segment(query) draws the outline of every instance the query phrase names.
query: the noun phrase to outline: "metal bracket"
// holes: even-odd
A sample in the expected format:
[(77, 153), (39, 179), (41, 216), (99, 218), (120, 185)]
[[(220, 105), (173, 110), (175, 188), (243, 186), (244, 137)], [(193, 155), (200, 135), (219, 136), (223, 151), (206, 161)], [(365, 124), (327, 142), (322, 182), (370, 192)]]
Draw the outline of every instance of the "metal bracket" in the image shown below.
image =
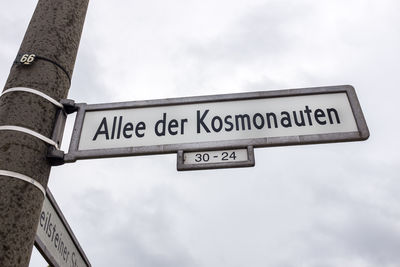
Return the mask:
[[(57, 116), (55, 124), (53, 131), (52, 138), (58, 145), (60, 148), (64, 132), (67, 115), (76, 112), (78, 108), (75, 104), (74, 100), (67, 99), (63, 99), (59, 102), (63, 105), (63, 109), (58, 109), (56, 116)], [(64, 151), (58, 150), (53, 147), (49, 147), (47, 154), (47, 158), (52, 166), (57, 166), (65, 164), (64, 155), (65, 155)]]
[(78, 111), (78, 107), (75, 102), (74, 100), (68, 99), (63, 99), (59, 102), (63, 105), (65, 111), (67, 114), (71, 114), (77, 111)]
[(51, 165), (52, 166), (59, 166), (64, 164), (65, 163), (64, 158), (65, 153), (61, 150), (57, 150), (53, 148), (55, 147), (49, 147), (47, 153), (47, 158)]
[[(56, 121), (53, 129), (52, 140), (53, 140), (57, 143), (60, 148), (61, 144), (64, 131), (67, 115), (66, 111), (63, 109), (59, 109), (57, 112), (56, 117)], [(52, 166), (58, 166), (64, 164), (64, 152), (60, 150), (54, 149), (54, 147), (48, 147), (47, 157), (49, 161)]]

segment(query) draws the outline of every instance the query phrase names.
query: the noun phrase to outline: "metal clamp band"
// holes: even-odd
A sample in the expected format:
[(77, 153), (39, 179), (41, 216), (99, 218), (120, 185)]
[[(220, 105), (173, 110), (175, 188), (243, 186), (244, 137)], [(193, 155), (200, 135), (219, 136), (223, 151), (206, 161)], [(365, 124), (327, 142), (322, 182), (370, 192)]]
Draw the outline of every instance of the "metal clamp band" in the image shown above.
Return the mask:
[(46, 193), (46, 192), (43, 186), (38, 182), (32, 178), (28, 176), (16, 172), (5, 170), (0, 170), (0, 175), (19, 179), (24, 181), (30, 183), (36, 187), (42, 192), (45, 197)]
[(47, 95), (42, 92), (35, 89), (23, 87), (16, 87), (5, 90), (0, 96), (1, 98), (4, 94), (12, 92), (17, 92), (19, 91), (24, 92), (28, 92), (39, 96), (49, 101), (53, 104), (61, 108), (63, 108), (63, 106), (62, 104), (51, 97)]
[(25, 133), (33, 136), (40, 139), (45, 142), (53, 146), (58, 150), (60, 150), (59, 146), (58, 145), (55, 141), (40, 134), (34, 131), (23, 127), (10, 125), (2, 125), (4, 126), (0, 126), (0, 131), (3, 130), (17, 131)]
[(49, 58), (34, 54), (35, 53), (25, 53), (23, 54), (18, 54), (14, 63), (18, 64), (27, 65), (31, 65), (38, 59), (47, 61), (53, 64), (59, 68), (64, 72), (68, 79), (69, 83), (71, 83), (71, 77), (67, 70), (61, 65), (55, 61)]
[(53, 64), (59, 68), (64, 72), (67, 77), (70, 84), (71, 84), (71, 77), (67, 70), (61, 65), (55, 61), (48, 58), (42, 56), (36, 55), (36, 58), (39, 59), (47, 61)]

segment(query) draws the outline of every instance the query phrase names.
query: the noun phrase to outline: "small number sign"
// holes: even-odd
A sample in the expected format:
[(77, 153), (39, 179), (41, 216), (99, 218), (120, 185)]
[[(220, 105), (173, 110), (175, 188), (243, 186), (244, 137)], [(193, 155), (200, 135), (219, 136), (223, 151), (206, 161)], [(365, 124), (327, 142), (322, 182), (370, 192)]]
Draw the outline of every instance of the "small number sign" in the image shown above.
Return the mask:
[(34, 60), (35, 60), (36, 56), (35, 54), (26, 54), (22, 55), (19, 61), (22, 64), (27, 65), (31, 65)]
[(187, 152), (179, 151), (178, 154), (178, 170), (188, 170), (211, 169), (221, 168), (244, 167), (250, 167), (254, 166), (254, 152), (252, 147), (248, 147), (247, 149), (232, 149), (212, 151)]
[[(247, 155), (243, 154), (239, 154), (244, 157), (242, 158), (244, 159), (240, 159), (236, 156), (237, 150), (232, 150), (234, 151), (224, 151), (206, 152), (202, 152), (196, 153), (194, 154), (194, 161), (197, 163), (208, 162), (210, 161), (210, 153), (211, 155), (211, 159), (216, 159), (212, 161), (214, 162), (221, 162), (234, 161), (238, 159), (240, 161), (247, 160)], [(185, 155), (184, 162), (188, 161), (193, 160), (189, 158), (193, 156), (193, 154), (187, 153)], [(242, 152), (241, 150), (239, 153)]]

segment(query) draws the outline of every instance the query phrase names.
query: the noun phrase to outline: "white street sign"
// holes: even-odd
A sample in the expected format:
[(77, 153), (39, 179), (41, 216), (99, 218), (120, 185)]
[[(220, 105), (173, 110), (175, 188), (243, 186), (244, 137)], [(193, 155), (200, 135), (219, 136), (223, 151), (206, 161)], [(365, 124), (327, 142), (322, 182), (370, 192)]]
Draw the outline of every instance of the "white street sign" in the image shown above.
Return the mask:
[(173, 153), (179, 150), (192, 151), (209, 148), (215, 150), (219, 148), (244, 148), (249, 145), (257, 147), (363, 140), (370, 136), (353, 87), (349, 86), (335, 86), (331, 87), (308, 88), (292, 90), (274, 91), (184, 98), (92, 105), (78, 104), (79, 109), (69, 152), (65, 157), (66, 162), (78, 159), (163, 153)]
[(90, 267), (91, 265), (85, 255), (63, 215), (57, 205), (48, 189), (47, 192), (40, 215), (38, 227), (35, 241), (35, 245), (41, 253), (52, 266), (57, 267)]

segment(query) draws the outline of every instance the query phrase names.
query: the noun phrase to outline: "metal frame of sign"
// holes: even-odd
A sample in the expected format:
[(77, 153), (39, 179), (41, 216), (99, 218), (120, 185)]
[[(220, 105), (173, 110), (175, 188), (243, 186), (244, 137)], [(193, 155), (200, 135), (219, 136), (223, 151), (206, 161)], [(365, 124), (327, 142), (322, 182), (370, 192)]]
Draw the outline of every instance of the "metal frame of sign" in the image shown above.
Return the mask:
[[(64, 216), (49, 189), (47, 187), (46, 191), (46, 195), (57, 214), (61, 220), (71, 239), (74, 244), (78, 250), (82, 258), (85, 262), (87, 266), (91, 267), (91, 265), (86, 255), (80, 245), (78, 241)], [(34, 242), (35, 246), (48, 263), (53, 267), (60, 267), (59, 265), (48, 249), (47, 249), (45, 245), (36, 234)]]
[[(184, 161), (184, 154), (186, 151), (179, 150), (177, 154), (177, 170), (179, 171), (198, 170), (213, 169), (228, 168), (249, 167), (253, 167), (255, 166), (255, 162), (254, 149), (252, 146), (247, 146), (249, 147), (245, 148), (247, 151), (247, 156), (248, 160), (247, 161), (229, 162), (207, 163), (195, 164), (185, 164)], [(202, 152), (200, 151), (195, 151), (198, 152)], [(237, 148), (235, 149), (239, 149), (241, 148)]]
[[(64, 162), (73, 162), (79, 159), (86, 159), (116, 157), (158, 154), (176, 153), (181, 150), (184, 151), (191, 151), (229, 149), (251, 146), (255, 148), (264, 147), (327, 143), (367, 140), (369, 136), (369, 131), (357, 97), (354, 88), (349, 85), (343, 85), (341, 86), (334, 86), (268, 91), (230, 94), (202, 96), (139, 101), (98, 104), (87, 105), (86, 103), (76, 104), (78, 110), (72, 135), (68, 153), (64, 155)], [(267, 98), (275, 98), (297, 96), (329, 94), (335, 93), (346, 93), (359, 131), (339, 133), (318, 134), (294, 136), (234, 140), (175, 144), (131, 147), (84, 150), (80, 151), (78, 147), (85, 115), (86, 112), (93, 111), (99, 111), (153, 107), (221, 102), (226, 101), (249, 100)]]

